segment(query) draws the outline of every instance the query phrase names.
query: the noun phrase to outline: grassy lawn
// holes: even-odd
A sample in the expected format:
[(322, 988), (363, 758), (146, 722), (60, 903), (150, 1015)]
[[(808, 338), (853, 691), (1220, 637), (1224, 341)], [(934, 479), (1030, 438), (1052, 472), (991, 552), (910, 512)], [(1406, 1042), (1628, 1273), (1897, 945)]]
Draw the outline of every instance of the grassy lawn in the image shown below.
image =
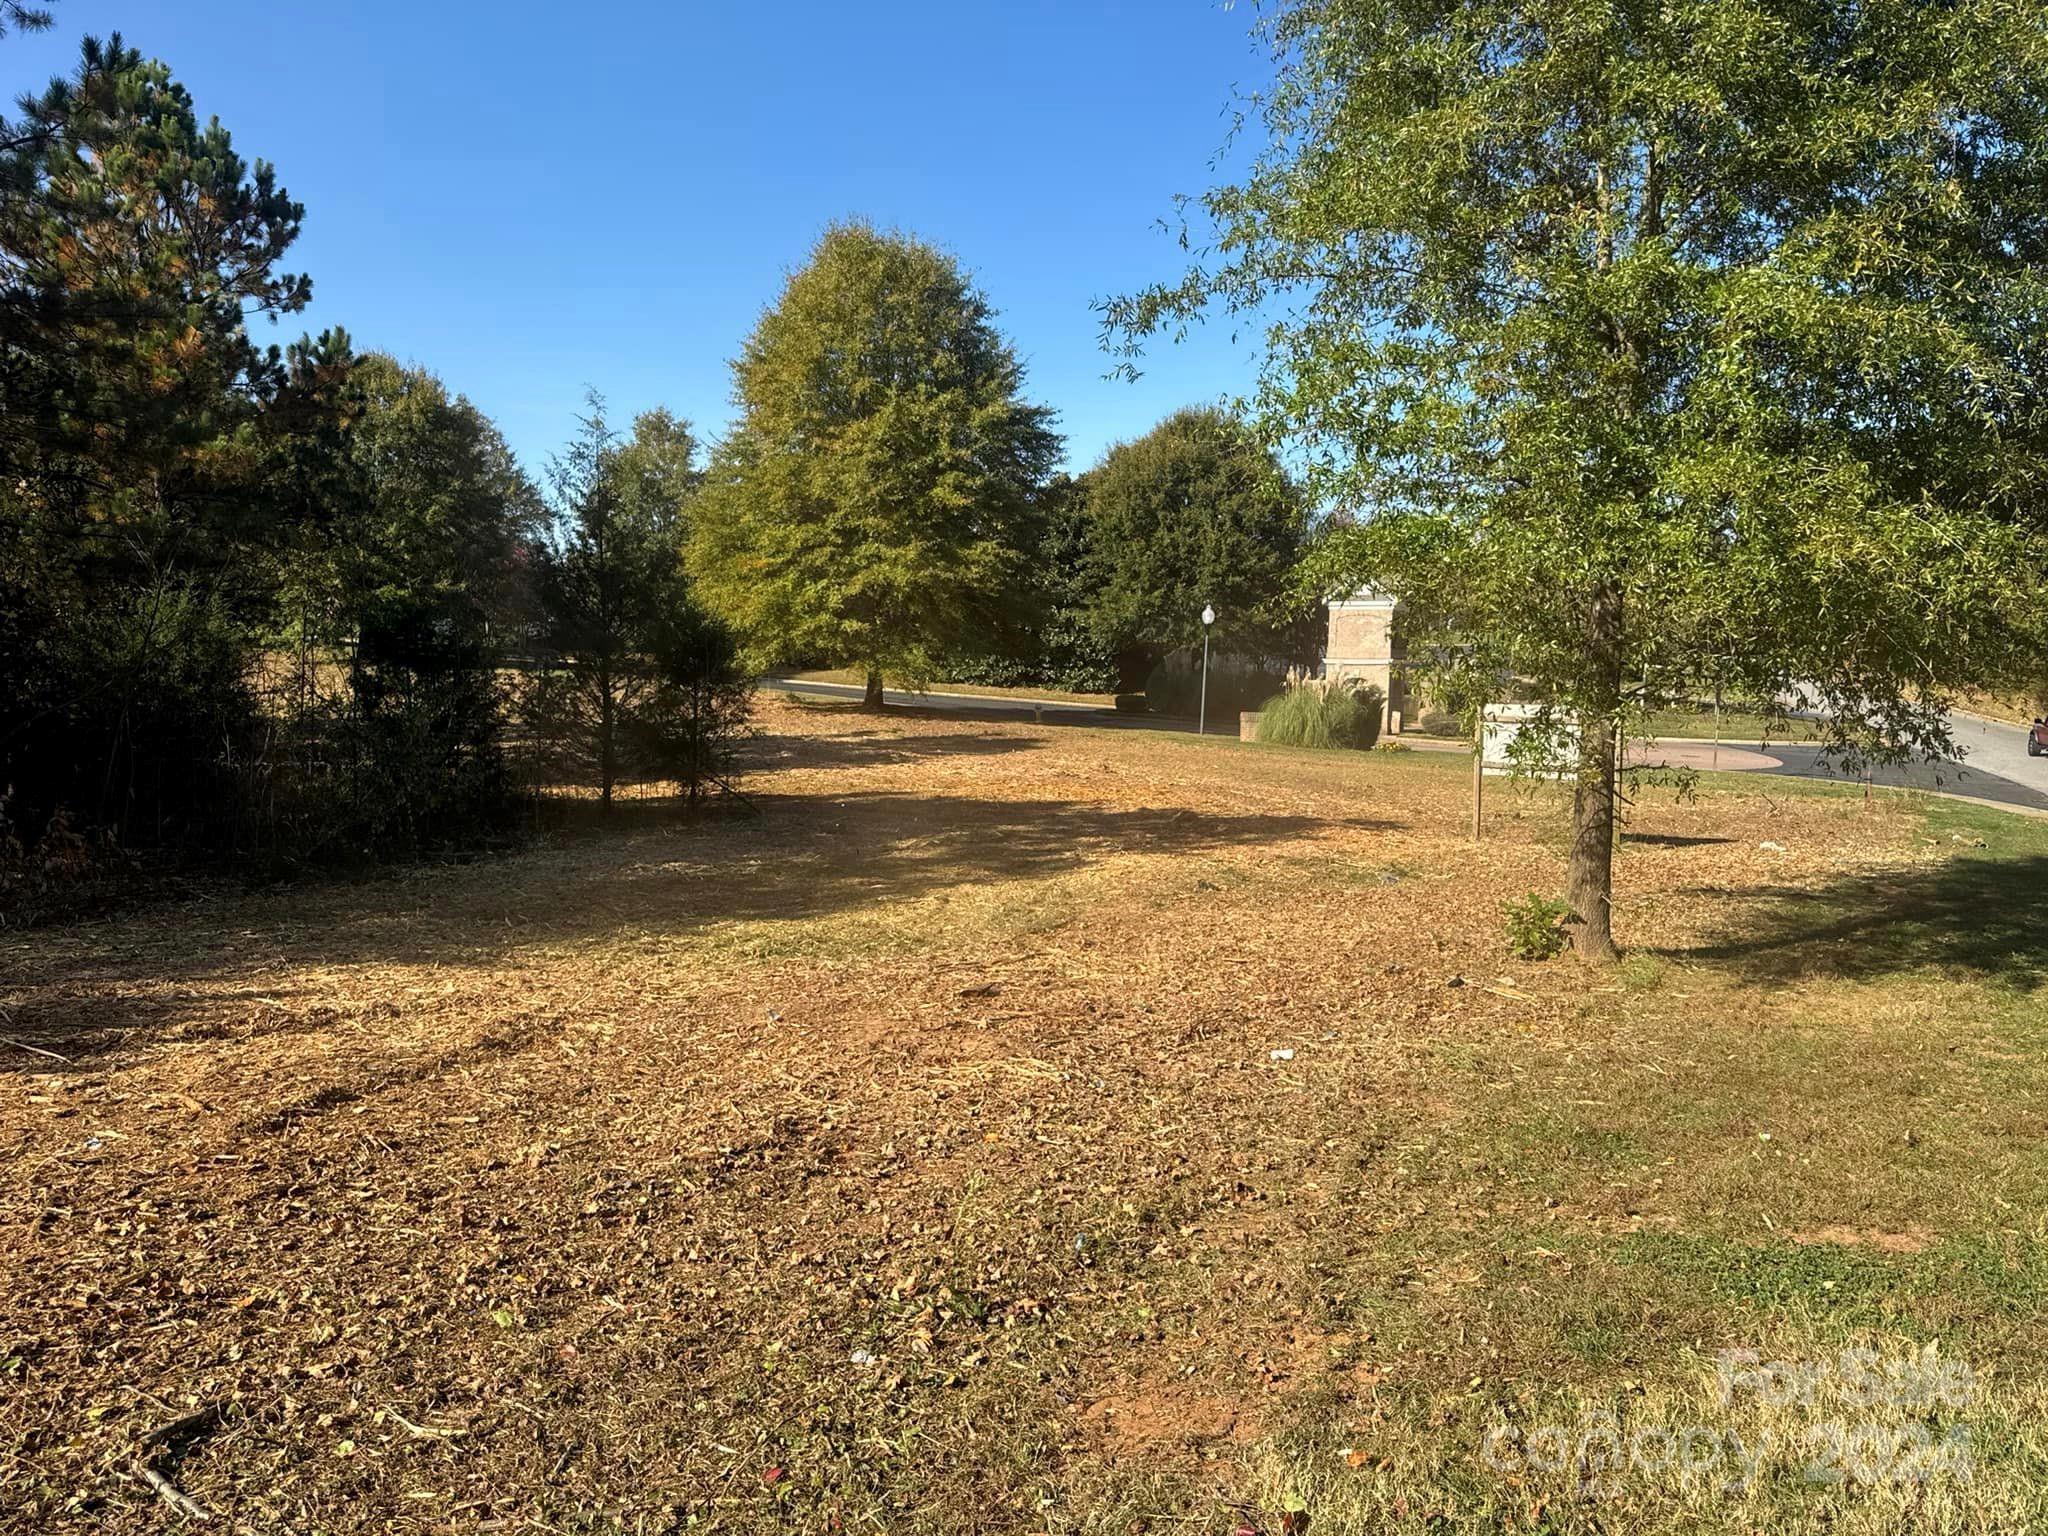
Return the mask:
[[(999, 697), (1037, 698), (1098, 705), (1104, 708), (1114, 708), (1114, 694), (1093, 694), (1034, 687), (1018, 687), (940, 681), (929, 684), (929, 692), (976, 694)], [(860, 687), (865, 685), (865, 674), (857, 669), (841, 668), (837, 669), (818, 669), (782, 674), (787, 680), (821, 682)], [(893, 681), (888, 685), (891, 691), (899, 691), (903, 686)]]
[[(1815, 723), (1799, 719), (1776, 723), (1753, 710), (1723, 709), (1719, 722), (1719, 739), (1725, 744), (1753, 746), (1764, 741), (1781, 744), (1810, 742), (1820, 739)], [(1716, 718), (1710, 706), (1697, 709), (1675, 707), (1650, 712), (1636, 734), (1640, 737), (1712, 740), (1716, 737)], [(1467, 740), (1470, 734), (1445, 715), (1425, 715), (1422, 722), (1410, 722), (1403, 734)]]
[[(768, 704), (750, 789), (757, 817), (629, 825), (489, 864), (161, 907), (109, 923), (0, 937), (0, 1506), (13, 1530), (158, 1532), (176, 1523), (135, 1470), (152, 1429), (215, 1409), (154, 1463), (229, 1529), (261, 1531), (1276, 1533), (1304, 1506), (1313, 1532), (2014, 1532), (2048, 1523), (2048, 1079), (2041, 1014), (2048, 824), (1945, 803), (1726, 775), (1640, 805), (1619, 865), (1619, 972), (1506, 958), (1500, 902), (1562, 884), (1563, 819), (1549, 792), (1497, 795), (1483, 858), (1461, 838), (1467, 764), (1450, 754), (1316, 754), (1175, 735), (910, 719)], [(1813, 1371), (1726, 1377), (1718, 1352), (1742, 1348)]]
[[(1723, 709), (1718, 722), (1719, 740), (1734, 744), (1814, 742), (1820, 736), (1814, 722), (1799, 719), (1777, 722), (1751, 710)], [(1715, 739), (1717, 731), (1716, 717), (1711, 707), (1695, 709), (1671, 708), (1651, 712), (1643, 734), (1653, 737)]]

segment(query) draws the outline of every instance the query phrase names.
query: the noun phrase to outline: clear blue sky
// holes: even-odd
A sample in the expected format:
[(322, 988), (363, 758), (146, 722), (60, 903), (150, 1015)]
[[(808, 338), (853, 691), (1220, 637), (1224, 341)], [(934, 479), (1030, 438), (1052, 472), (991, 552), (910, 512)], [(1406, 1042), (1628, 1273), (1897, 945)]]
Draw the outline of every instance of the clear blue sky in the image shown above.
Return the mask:
[(9, 98), (71, 63), (80, 35), (113, 31), (172, 66), (204, 115), (218, 115), (245, 156), (269, 159), (308, 214), (291, 266), (313, 275), (315, 305), (276, 336), (342, 323), (359, 343), (430, 367), (492, 415), (535, 471), (570, 433), (585, 385), (605, 391), (616, 417), (664, 403), (714, 435), (730, 417), (728, 359), (827, 221), (852, 214), (914, 231), (949, 249), (977, 276), (1027, 366), (1029, 393), (1058, 410), (1076, 469), (1178, 406), (1248, 389), (1255, 338), (1217, 322), (1188, 345), (1156, 347), (1138, 384), (1108, 380), (1091, 301), (1181, 271), (1181, 253), (1157, 222), (1171, 216), (1173, 194), (1211, 185), (1233, 90), (1263, 78), (1249, 8), (1185, 0), (609, 0), (581, 5), (395, 0), (50, 0), (57, 21), (50, 34), (0, 39), (0, 84)]

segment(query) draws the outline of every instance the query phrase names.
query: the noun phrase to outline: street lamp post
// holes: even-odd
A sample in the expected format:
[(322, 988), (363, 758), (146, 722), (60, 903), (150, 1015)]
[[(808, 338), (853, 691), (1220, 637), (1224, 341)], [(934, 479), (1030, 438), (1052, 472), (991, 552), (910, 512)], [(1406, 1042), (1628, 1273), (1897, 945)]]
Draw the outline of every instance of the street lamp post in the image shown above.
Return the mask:
[(1217, 617), (1213, 605), (1205, 605), (1200, 616), (1204, 627), (1203, 636), (1203, 657), (1198, 734), (1206, 735), (1206, 701), (1210, 630)]

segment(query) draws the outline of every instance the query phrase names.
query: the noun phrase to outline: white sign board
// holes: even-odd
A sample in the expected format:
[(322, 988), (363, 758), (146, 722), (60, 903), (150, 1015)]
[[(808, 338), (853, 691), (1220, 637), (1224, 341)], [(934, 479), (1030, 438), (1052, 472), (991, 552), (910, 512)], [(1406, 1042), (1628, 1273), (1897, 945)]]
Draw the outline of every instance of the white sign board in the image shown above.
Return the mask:
[(1482, 710), (1482, 749), (1483, 771), (1489, 776), (1508, 776), (1518, 770), (1538, 777), (1565, 778), (1572, 775), (1578, 740), (1578, 728), (1575, 718), (1552, 710), (1546, 723), (1550, 763), (1533, 760), (1518, 764), (1515, 755), (1515, 745), (1525, 728), (1544, 717), (1542, 706), (1523, 704), (1488, 704)]

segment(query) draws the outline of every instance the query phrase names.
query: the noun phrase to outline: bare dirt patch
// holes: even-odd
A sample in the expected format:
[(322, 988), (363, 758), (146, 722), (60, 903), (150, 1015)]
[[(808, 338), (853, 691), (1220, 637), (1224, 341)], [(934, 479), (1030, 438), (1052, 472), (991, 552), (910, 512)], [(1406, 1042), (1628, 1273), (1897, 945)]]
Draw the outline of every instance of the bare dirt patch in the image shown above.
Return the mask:
[(1930, 1244), (1930, 1235), (1924, 1231), (1887, 1231), (1843, 1225), (1829, 1225), (1818, 1228), (1789, 1234), (1789, 1241), (1802, 1246), (1820, 1244), (1852, 1248), (1866, 1248), (1883, 1253), (1908, 1254), (1923, 1252)]
[(1108, 1396), (1087, 1405), (1080, 1417), (1122, 1452), (1153, 1456), (1169, 1448), (1192, 1448), (1215, 1442), (1247, 1442), (1257, 1437), (1254, 1424), (1239, 1402), (1182, 1391), (1165, 1389)]

